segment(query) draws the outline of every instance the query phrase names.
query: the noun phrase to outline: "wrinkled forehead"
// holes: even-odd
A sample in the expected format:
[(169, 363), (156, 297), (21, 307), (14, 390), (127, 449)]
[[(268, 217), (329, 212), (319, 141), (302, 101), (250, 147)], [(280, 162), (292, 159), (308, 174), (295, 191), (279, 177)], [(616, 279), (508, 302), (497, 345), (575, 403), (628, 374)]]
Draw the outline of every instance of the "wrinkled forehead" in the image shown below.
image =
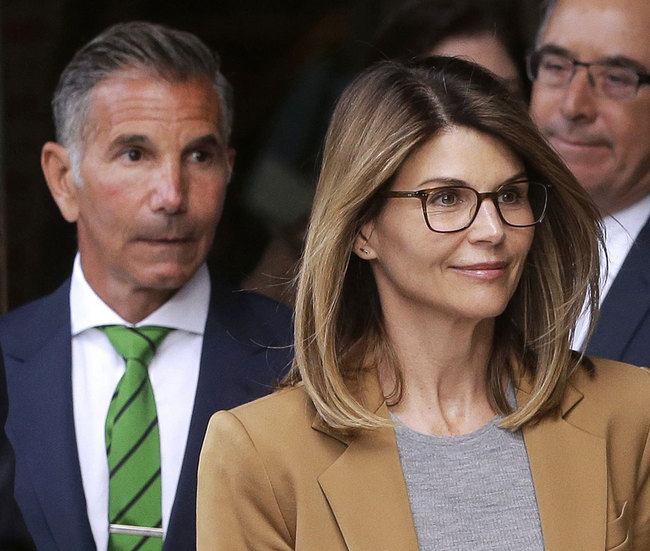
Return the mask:
[(99, 130), (107, 130), (119, 121), (130, 120), (135, 122), (155, 119), (166, 120), (182, 119), (191, 120), (212, 120), (220, 128), (222, 115), (219, 95), (213, 83), (205, 79), (195, 79), (171, 80), (154, 71), (130, 68), (112, 73), (93, 87), (89, 95), (83, 120), (81, 139), (87, 144)]
[(642, 65), (646, 70), (650, 70), (650, 0), (559, 0), (538, 40), (538, 46), (555, 45), (567, 50), (571, 54), (582, 61), (593, 61), (606, 58), (627, 57)]

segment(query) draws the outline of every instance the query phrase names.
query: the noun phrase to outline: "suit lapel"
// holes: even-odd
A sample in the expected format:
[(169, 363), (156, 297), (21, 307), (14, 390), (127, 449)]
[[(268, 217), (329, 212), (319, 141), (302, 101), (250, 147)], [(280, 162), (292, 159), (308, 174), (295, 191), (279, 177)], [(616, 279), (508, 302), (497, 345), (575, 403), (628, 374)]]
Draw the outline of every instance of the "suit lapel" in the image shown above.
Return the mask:
[(223, 358), (220, 359), (220, 348), (223, 355), (228, 356), (224, 348), (228, 343), (222, 342), (224, 331), (216, 318), (213, 308), (210, 308), (206, 324), (197, 389), (184, 457), (169, 525), (165, 540), (164, 550), (194, 549), (196, 537), (195, 532), (195, 511), (186, 504), (196, 503), (196, 495), (198, 460), (202, 443), (210, 416), (214, 413), (224, 390), (220, 382), (227, 369), (223, 369)]
[[(78, 458), (73, 413), (71, 373), (71, 353), (70, 320), (68, 302), (68, 288), (67, 284), (55, 297), (47, 316), (40, 318), (49, 321), (47, 326), (39, 326), (40, 335), (51, 331), (51, 337), (43, 339), (43, 346), (33, 353), (9, 359), (14, 372), (11, 378), (12, 403), (7, 428), (12, 437), (17, 459), (17, 493), (35, 494), (46, 522), (58, 549), (94, 549), (94, 542), (87, 517), (86, 505)], [(33, 507), (24, 500), (24, 506)]]
[[(589, 434), (574, 426), (565, 419), (583, 396), (570, 386), (565, 397), (561, 416), (549, 416), (536, 425), (526, 427), (523, 432), (530, 464), (541, 521), (546, 551), (563, 551), (567, 549), (603, 549), (605, 542), (605, 530), (607, 518), (607, 467), (606, 448), (604, 439)], [(518, 399), (526, 398), (525, 391), (520, 391)]]
[[(205, 328), (197, 389), (184, 457), (169, 525), (165, 540), (164, 549), (169, 551), (190, 550), (195, 549), (195, 509), (186, 505), (196, 503), (197, 474), (200, 451), (210, 417), (218, 410), (226, 410), (269, 393), (271, 389), (271, 371), (265, 368), (269, 351), (250, 334), (258, 321), (246, 308), (246, 302), (239, 297), (234, 301), (232, 291), (212, 282), (211, 301)], [(241, 331), (232, 328), (237, 328), (242, 324)], [(264, 337), (260, 337), (261, 343), (265, 342)]]
[[(317, 414), (311, 427), (345, 443), (347, 447), (334, 463), (317, 478), (333, 513), (349, 550), (370, 549), (381, 549), (387, 551), (418, 551), (418, 544), (393, 428), (384, 428), (371, 431), (362, 431), (351, 437), (330, 429)], [(375, 372), (371, 371), (360, 386), (363, 390), (360, 399), (370, 410), (387, 419), (389, 415)]]
[(347, 546), (349, 550), (370, 549), (381, 549), (387, 551), (415, 551), (419, 549), (396, 443), (394, 431), (389, 428), (361, 433), (349, 443), (348, 447), (330, 467), (318, 477), (318, 481), (335, 517)]
[(641, 231), (627, 256), (602, 305), (598, 324), (587, 349), (588, 355), (624, 360), (624, 353), (635, 334), (635, 329), (644, 318), (650, 308), (650, 218)]

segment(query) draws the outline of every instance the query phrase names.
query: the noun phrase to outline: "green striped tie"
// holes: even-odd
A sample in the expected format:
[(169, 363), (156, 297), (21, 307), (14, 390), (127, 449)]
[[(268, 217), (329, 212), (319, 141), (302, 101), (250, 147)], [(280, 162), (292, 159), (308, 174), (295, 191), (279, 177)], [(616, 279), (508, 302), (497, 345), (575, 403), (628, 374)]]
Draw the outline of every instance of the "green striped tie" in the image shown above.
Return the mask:
[(110, 529), (108, 551), (160, 551), (162, 547), (161, 469), (158, 423), (154, 396), (147, 369), (159, 345), (172, 329), (152, 326), (137, 327), (115, 326), (99, 327), (108, 337), (113, 346), (126, 362), (126, 371), (117, 386), (110, 404), (106, 421), (105, 435), (109, 470), (109, 517)]

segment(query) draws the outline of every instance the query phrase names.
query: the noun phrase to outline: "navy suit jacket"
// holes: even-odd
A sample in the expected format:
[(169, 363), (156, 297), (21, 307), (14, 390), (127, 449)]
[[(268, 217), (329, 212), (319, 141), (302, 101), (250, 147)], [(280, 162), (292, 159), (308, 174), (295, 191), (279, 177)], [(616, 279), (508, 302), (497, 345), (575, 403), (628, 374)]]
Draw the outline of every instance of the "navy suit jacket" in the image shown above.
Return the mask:
[[(16, 455), (16, 498), (39, 551), (82, 551), (96, 549), (87, 515), (74, 427), (71, 376), (71, 334), (69, 300), (69, 280), (52, 294), (22, 307), (0, 319), (0, 338), (4, 354), (10, 403), (7, 431)], [(228, 290), (213, 282), (209, 312), (205, 329), (198, 385), (185, 454), (164, 546), (165, 551), (195, 550), (196, 479), (199, 454), (209, 418), (216, 410), (227, 409), (269, 393), (272, 384), (287, 367), (291, 358), (291, 310), (264, 297), (249, 292)]]
[(14, 498), (14, 488), (15, 466), (13, 450), (6, 436), (4, 428), (8, 412), (8, 399), (7, 394), (4, 363), (0, 351), (0, 549), (5, 551), (33, 550), (33, 544), (28, 534), (21, 514)]
[(587, 354), (643, 366), (650, 366), (650, 218), (644, 226), (632, 247), (603, 302), (596, 329), (587, 348)]

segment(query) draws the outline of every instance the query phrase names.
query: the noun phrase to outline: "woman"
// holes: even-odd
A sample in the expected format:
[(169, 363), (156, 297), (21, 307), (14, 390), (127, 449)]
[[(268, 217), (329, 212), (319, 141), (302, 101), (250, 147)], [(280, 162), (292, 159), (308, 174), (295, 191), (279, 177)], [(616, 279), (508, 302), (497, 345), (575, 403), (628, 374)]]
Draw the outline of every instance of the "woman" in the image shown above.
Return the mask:
[(461, 59), (436, 57), (412, 63), (381, 62), (360, 75), (343, 94), (332, 117), (300, 275), (296, 312), (295, 359), (285, 390), (212, 418), (201, 455), (198, 498), (198, 549), (351, 550), (545, 550), (650, 549), (650, 452), (646, 447), (650, 426), (650, 377), (642, 368), (582, 357), (568, 349), (573, 323), (586, 302), (593, 311), (597, 302), (599, 215), (579, 185), (537, 132), (525, 111), (490, 74)]
[(511, 91), (528, 99), (530, 94), (529, 81), (526, 76), (524, 54), (526, 47), (522, 26), (525, 27), (526, 19), (521, 8), (521, 2), (510, 2), (483, 0), (412, 0), (394, 3), (379, 25), (373, 47), (374, 59), (394, 59), (405, 60), (433, 55), (456, 56), (468, 59), (490, 70), (504, 80)]

